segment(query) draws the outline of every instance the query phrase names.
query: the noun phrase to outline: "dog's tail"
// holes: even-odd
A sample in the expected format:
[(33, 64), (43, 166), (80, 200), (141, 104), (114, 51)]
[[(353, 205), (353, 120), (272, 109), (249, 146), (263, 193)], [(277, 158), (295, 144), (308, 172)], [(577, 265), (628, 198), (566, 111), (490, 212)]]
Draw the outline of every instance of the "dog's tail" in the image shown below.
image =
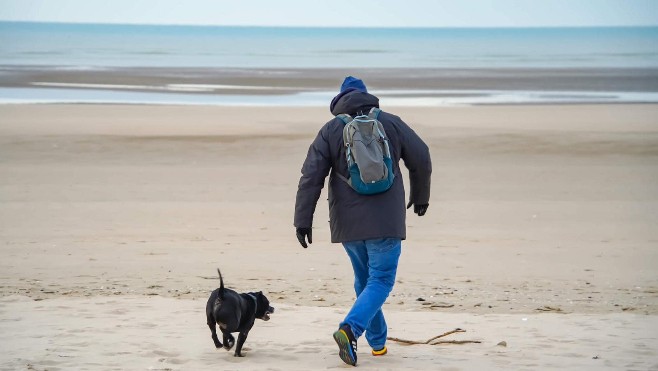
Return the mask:
[(218, 267), (217, 271), (220, 279), (220, 286), (219, 291), (220, 297), (223, 297), (224, 291), (224, 285), (222, 276), (220, 271)]

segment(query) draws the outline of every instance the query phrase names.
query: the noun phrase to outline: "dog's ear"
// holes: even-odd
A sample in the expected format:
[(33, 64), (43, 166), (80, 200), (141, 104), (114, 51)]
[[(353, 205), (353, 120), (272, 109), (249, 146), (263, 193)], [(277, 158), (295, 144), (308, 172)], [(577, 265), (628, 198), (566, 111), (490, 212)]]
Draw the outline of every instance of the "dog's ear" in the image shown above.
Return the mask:
[(258, 301), (263, 305), (267, 307), (268, 305), (269, 307), (269, 301), (265, 295), (264, 295), (262, 291), (260, 291), (257, 293), (258, 299)]

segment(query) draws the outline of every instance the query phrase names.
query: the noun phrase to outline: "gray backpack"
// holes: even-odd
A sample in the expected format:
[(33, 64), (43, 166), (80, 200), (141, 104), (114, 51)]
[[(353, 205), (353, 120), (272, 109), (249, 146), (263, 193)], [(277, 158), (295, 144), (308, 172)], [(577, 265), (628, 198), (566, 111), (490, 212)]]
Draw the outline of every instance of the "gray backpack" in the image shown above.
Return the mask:
[(392, 186), (395, 177), (393, 169), (388, 139), (381, 123), (377, 119), (381, 110), (373, 107), (367, 115), (362, 114), (353, 118), (349, 115), (345, 114), (338, 115), (345, 125), (343, 131), (343, 140), (345, 147), (349, 178), (337, 173), (336, 174), (359, 194), (370, 195), (384, 192)]

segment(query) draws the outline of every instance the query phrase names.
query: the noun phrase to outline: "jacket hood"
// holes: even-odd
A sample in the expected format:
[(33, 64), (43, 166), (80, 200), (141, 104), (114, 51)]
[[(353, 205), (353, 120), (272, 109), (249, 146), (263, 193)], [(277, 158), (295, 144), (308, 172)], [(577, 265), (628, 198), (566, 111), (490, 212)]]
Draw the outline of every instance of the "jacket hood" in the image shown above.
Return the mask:
[(379, 99), (375, 96), (365, 92), (352, 88), (342, 92), (335, 97), (333, 99), (330, 105), (330, 111), (335, 116), (344, 113), (353, 116), (360, 111), (367, 113), (373, 107), (379, 108)]

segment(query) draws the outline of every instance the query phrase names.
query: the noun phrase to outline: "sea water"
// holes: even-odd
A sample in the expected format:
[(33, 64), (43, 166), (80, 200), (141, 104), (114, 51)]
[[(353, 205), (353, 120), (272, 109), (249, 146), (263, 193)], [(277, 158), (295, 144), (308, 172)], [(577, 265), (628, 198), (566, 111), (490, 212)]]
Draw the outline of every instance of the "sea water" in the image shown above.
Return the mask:
[[(121, 67), (222, 68), (272, 69), (341, 68), (447, 68), (460, 69), (483, 68), (570, 68), (575, 69), (602, 68), (658, 68), (658, 27), (536, 28), (314, 28), (126, 25), (0, 22), (0, 74), (7, 74), (9, 69), (25, 67), (50, 70), (110, 70)], [(214, 95), (193, 94), (201, 86), (163, 87), (167, 92), (141, 92), (129, 90), (145, 90), (129, 86), (108, 88), (62, 84), (45, 88), (36, 85), (32, 88), (0, 88), (0, 103), (49, 103), (64, 102), (250, 105), (325, 105), (336, 92), (309, 92), (272, 96), (250, 95)], [(491, 91), (478, 90), (455, 92), (442, 91), (426, 92), (394, 92), (378, 91), (384, 105), (431, 105), (562, 102), (658, 102), (658, 92), (577, 92)]]
[(259, 27), (174, 26), (0, 22), (0, 65), (55, 65), (73, 68), (98, 67), (214, 67), (265, 68), (482, 68), (502, 67), (517, 68), (658, 67), (658, 27), (538, 28), (307, 28)]

